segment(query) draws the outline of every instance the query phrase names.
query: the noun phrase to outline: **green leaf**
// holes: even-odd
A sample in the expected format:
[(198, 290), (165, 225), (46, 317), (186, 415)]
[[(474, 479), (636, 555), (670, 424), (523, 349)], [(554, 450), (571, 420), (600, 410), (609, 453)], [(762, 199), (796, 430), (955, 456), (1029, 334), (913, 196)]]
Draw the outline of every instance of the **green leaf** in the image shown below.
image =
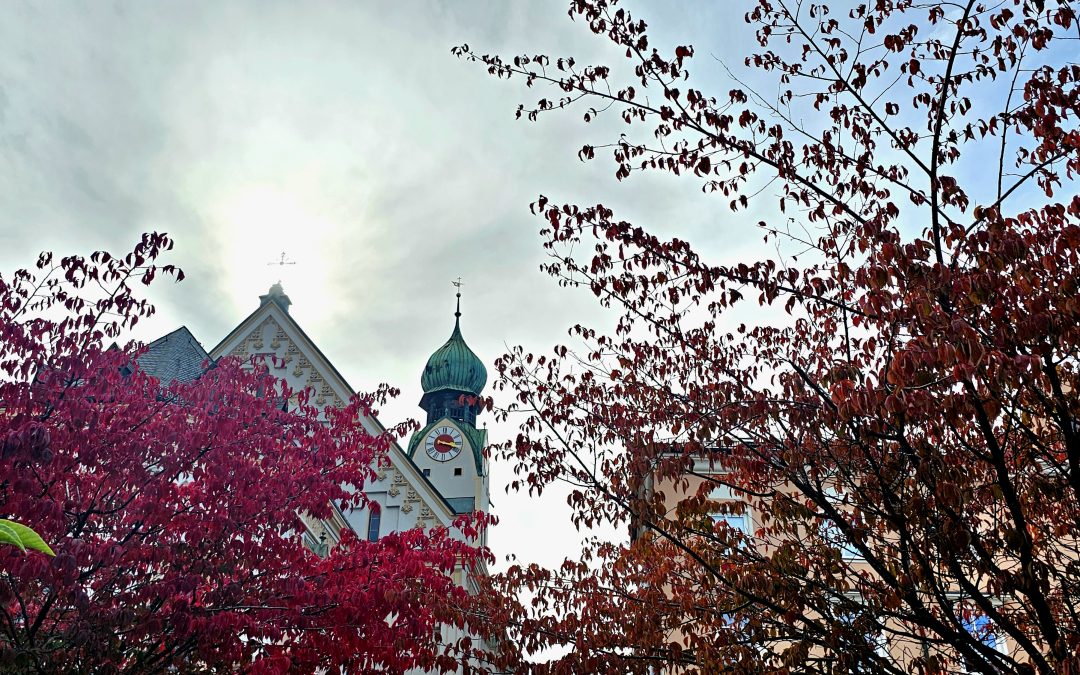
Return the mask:
[(25, 552), (25, 548), (22, 543), (16, 531), (4, 524), (0, 524), (0, 544), (7, 544), (15, 546), (19, 548)]
[(28, 549), (35, 550), (53, 557), (55, 554), (52, 550), (35, 531), (24, 525), (5, 519), (0, 519), (0, 543), (5, 543), (16, 546), (24, 552)]

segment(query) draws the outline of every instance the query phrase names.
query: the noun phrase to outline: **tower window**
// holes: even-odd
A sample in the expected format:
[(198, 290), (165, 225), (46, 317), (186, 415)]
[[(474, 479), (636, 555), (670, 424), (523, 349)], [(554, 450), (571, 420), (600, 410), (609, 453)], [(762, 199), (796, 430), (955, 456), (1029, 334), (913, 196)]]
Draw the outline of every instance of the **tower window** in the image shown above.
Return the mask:
[(371, 511), (369, 518), (368, 530), (367, 537), (369, 541), (375, 541), (379, 538), (380, 520), (380, 511), (376, 509)]
[(422, 471), (424, 476), (426, 477), (430, 477), (431, 472), (431, 468), (424, 468)]
[(462, 468), (455, 468), (454, 471), (454, 475), (457, 476), (461, 476), (462, 474)]

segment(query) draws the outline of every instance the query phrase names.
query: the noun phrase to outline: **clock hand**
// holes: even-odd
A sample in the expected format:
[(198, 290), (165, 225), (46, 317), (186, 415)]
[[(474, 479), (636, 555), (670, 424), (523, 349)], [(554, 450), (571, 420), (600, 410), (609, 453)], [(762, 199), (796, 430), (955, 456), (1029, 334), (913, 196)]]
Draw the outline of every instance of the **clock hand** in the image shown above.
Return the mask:
[(458, 444), (442, 440), (437, 440), (435, 445), (442, 445), (450, 447), (455, 448), (459, 447)]

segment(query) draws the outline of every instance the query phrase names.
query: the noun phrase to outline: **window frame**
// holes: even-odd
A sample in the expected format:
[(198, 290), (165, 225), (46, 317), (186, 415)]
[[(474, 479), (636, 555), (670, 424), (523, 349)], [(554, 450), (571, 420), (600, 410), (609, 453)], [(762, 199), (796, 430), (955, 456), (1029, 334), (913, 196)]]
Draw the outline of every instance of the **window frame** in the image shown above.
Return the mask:
[[(711, 502), (724, 503), (735, 503), (742, 506), (742, 513), (726, 513), (719, 511), (710, 511), (709, 515), (714, 525), (723, 522), (729, 527), (740, 532), (748, 538), (754, 537), (752, 510), (750, 505), (734, 494), (734, 490), (730, 487), (725, 485), (714, 485), (707, 495), (707, 499)], [(735, 520), (742, 521), (738, 525)]]
[[(1007, 637), (1001, 633), (1000, 629), (996, 629), (993, 620), (979, 609), (975, 608), (970, 619), (962, 615), (958, 618), (962, 628), (973, 638), (982, 644), (1005, 656), (1009, 656)], [(970, 669), (963, 656), (957, 654), (959, 665), (963, 668), (962, 673), (978, 672)], [(975, 624), (980, 619), (984, 622), (981, 627), (988, 628), (986, 636), (981, 636), (974, 631), (982, 629)], [(986, 639), (991, 638), (992, 643)]]
[[(887, 628), (883, 625), (875, 631), (864, 634), (864, 638), (874, 649), (875, 655), (894, 664), (898, 663), (892, 654), (890, 641), (886, 633)], [(834, 613), (840, 621), (853, 626), (858, 614), (846, 612), (839, 608), (834, 608)], [(858, 592), (850, 592), (843, 595), (850, 601), (862, 605), (864, 600)], [(858, 672), (874, 672), (861, 670)]]
[(372, 508), (369, 514), (367, 533), (367, 541), (374, 542), (378, 540), (380, 535), (381, 519), (381, 508)]
[[(996, 629), (993, 620), (987, 615), (964, 593), (952, 592), (945, 595), (951, 603), (955, 618), (962, 629), (979, 642), (1007, 658), (1011, 657), (1011, 653), (1007, 635), (1001, 629)], [(954, 647), (950, 650), (945, 650), (946, 657), (951, 658), (957, 673), (961, 675), (965, 675), (980, 671), (970, 669), (965, 657)], [(973, 632), (974, 624), (980, 617), (991, 630), (988, 634), (994, 639), (992, 644)], [(991, 597), (989, 602), (996, 607), (1002, 604), (1000, 600)]]
[[(866, 561), (865, 557), (843, 533), (837, 523), (826, 518), (822, 518), (818, 526), (818, 535), (828, 544), (839, 551), (843, 560), (850, 562)], [(831, 485), (821, 488), (827, 501), (836, 508), (838, 512), (844, 513), (844, 493)]]

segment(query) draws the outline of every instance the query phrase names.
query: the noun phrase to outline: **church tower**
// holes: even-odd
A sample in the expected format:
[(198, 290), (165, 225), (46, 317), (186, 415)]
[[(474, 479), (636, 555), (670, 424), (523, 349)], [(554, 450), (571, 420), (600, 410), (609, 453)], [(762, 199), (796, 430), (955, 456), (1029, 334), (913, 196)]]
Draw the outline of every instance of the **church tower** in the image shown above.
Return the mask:
[(412, 436), (408, 448), (408, 454), (429, 480), (457, 513), (488, 510), (488, 494), (489, 482), (487, 461), (482, 452), (486, 444), (486, 430), (476, 428), (476, 422), (480, 407), (478, 399), (486, 384), (487, 374), (484, 364), (464, 341), (460, 327), (460, 291), (459, 287), (454, 327), (450, 338), (429, 357), (421, 377), (421, 383), (424, 393), (419, 405), (426, 413), (426, 425)]

